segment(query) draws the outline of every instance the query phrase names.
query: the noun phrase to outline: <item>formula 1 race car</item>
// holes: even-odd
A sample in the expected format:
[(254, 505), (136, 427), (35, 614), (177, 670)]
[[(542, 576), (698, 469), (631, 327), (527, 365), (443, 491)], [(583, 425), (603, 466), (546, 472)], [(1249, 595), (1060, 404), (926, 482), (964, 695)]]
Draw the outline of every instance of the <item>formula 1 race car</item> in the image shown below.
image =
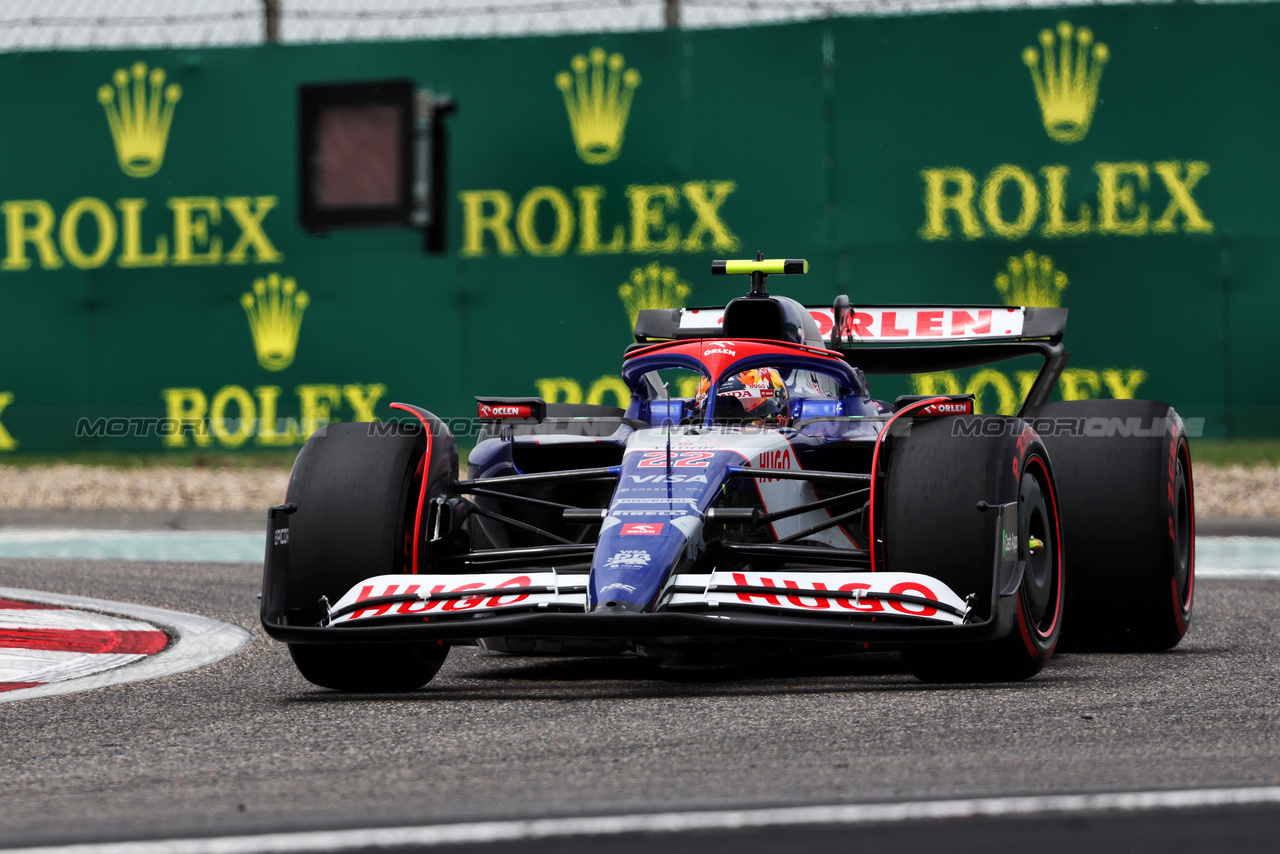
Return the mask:
[[(396, 403), (406, 422), (330, 424), (313, 434), (294, 462), (286, 503), (270, 509), (261, 614), (267, 634), (286, 642), (301, 675), (317, 685), (346, 690), (412, 690), (431, 680), (453, 644), (515, 653), (644, 655), (675, 665), (751, 660), (766, 653), (813, 655), (888, 644), (900, 648), (912, 673), (926, 681), (1010, 681), (1036, 675), (1064, 637), (1081, 647), (1161, 651), (1179, 643), (1191, 617), (1194, 580), (1194, 519), (1191, 462), (1183, 421), (1168, 404), (1129, 400), (1046, 402), (1063, 368), (1066, 309), (994, 306), (855, 307), (842, 295), (831, 306), (811, 307), (767, 293), (767, 274), (807, 273), (807, 261), (713, 261), (713, 273), (750, 275), (750, 292), (721, 308), (641, 310), (620, 374), (631, 394), (628, 407), (557, 404), (534, 398), (477, 398), (481, 431), (461, 480), (454, 435), (427, 409)], [(918, 373), (978, 365), (1031, 354), (1044, 360), (1018, 416), (977, 415), (972, 395), (905, 396), (890, 403), (872, 398), (865, 373)]]

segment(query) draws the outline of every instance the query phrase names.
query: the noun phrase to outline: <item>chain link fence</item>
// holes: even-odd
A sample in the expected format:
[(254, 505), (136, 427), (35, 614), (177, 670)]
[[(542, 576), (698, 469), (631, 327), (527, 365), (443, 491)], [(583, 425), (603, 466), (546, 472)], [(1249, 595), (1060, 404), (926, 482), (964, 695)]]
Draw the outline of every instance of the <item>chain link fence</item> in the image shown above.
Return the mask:
[(0, 0), (0, 51), (76, 49), (139, 46), (167, 47), (256, 44), (264, 41), (313, 42), (439, 38), (476, 38), (536, 34), (652, 30), (669, 27), (704, 28), (785, 22), (834, 16), (903, 14), (1035, 6), (1099, 5), (1141, 2), (1168, 3), (1180, 0), (197, 0)]

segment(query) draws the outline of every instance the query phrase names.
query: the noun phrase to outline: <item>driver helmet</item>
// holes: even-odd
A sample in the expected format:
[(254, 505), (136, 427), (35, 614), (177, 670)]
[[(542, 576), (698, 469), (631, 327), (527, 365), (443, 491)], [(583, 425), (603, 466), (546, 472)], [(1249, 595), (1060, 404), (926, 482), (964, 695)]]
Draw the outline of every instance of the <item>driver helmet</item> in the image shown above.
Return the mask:
[[(765, 367), (742, 372), (722, 380), (716, 394), (714, 413), (716, 423), (723, 424), (773, 427), (786, 426), (789, 422), (789, 399), (785, 383), (777, 369)], [(701, 421), (705, 416), (710, 387), (710, 381), (704, 376), (698, 386), (695, 398), (696, 420)]]

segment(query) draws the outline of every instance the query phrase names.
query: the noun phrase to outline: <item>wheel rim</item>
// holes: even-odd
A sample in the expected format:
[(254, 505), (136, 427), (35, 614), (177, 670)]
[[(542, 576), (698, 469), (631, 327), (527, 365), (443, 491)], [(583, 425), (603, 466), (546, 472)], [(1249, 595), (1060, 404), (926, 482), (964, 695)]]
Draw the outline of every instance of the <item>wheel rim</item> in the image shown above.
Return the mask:
[[(1029, 622), (1040, 637), (1047, 638), (1054, 632), (1058, 616), (1060, 593), (1060, 574), (1056, 519), (1051, 496), (1046, 488), (1047, 472), (1037, 458), (1033, 459), (1024, 472), (1019, 487), (1019, 522), (1020, 558), (1026, 562), (1021, 589)], [(1032, 553), (1031, 544), (1033, 538), (1043, 544), (1036, 552)]]

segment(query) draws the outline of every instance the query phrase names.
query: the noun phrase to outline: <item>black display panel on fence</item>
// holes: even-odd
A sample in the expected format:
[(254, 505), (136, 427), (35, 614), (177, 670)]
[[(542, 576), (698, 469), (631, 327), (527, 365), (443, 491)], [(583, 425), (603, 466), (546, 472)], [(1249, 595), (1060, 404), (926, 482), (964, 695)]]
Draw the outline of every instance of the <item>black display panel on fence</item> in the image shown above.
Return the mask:
[(308, 232), (351, 227), (409, 225), (412, 206), (412, 150), (414, 87), (410, 79), (299, 86), (299, 216)]

